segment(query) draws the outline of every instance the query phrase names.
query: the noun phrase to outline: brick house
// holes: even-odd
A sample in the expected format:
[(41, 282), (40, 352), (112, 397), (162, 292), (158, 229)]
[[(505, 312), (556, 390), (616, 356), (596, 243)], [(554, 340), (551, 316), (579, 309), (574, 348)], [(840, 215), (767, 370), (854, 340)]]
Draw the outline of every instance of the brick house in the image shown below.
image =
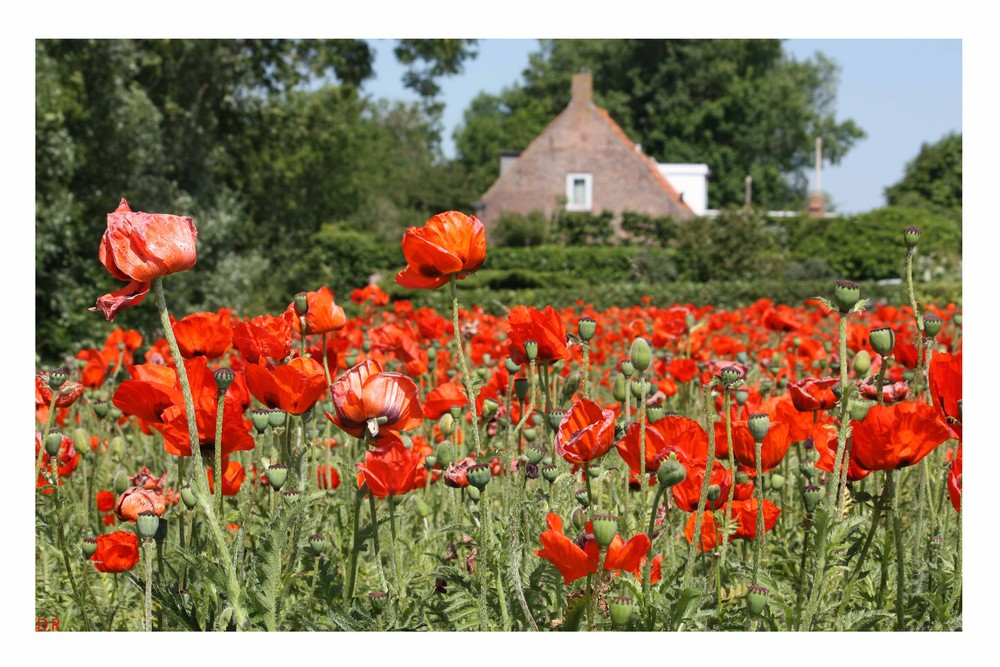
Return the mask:
[(618, 214), (627, 211), (686, 220), (696, 214), (663, 173), (668, 166), (703, 169), (702, 184), (708, 172), (706, 165), (659, 165), (625, 134), (605, 110), (592, 102), (592, 74), (584, 72), (572, 76), (571, 103), (519, 154), (506, 153), (501, 156), (500, 175), (477, 204), (477, 215), (489, 228), (504, 211), (526, 214), (540, 209), (549, 217), (558, 210), (599, 213), (609, 211)]

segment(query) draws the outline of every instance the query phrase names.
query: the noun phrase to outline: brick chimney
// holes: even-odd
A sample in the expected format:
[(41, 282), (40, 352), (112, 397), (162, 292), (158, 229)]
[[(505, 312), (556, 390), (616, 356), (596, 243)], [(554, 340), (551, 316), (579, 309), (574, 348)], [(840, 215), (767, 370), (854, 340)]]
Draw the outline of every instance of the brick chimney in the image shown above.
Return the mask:
[(589, 105), (592, 101), (593, 78), (591, 72), (582, 70), (572, 76), (571, 89), (571, 104), (576, 105)]

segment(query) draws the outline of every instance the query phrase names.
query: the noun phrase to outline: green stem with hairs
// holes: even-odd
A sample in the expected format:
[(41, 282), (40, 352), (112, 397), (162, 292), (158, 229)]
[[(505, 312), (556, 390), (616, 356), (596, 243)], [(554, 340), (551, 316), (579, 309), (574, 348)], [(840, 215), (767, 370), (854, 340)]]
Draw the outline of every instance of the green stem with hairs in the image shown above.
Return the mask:
[(462, 372), (462, 380), (469, 403), (469, 410), (473, 419), (473, 437), (476, 454), (478, 455), (481, 449), (480, 438), (478, 424), (479, 418), (476, 399), (478, 394), (474, 392), (473, 379), (469, 371), (459, 325), (459, 309), (456, 274), (451, 274), (450, 283), (452, 297), (453, 323), (453, 331)]
[(837, 617), (842, 619), (846, 605), (849, 600), (851, 591), (865, 563), (886, 502), (894, 492), (894, 487), (892, 471), (885, 471), (885, 480), (882, 492), (876, 500), (873, 510), (872, 520), (856, 564), (843, 590), (843, 597), (838, 609)]
[(762, 559), (762, 555), (764, 535), (764, 501), (763, 488), (762, 465), (761, 459), (762, 455), (762, 442), (755, 439), (755, 487), (757, 492), (758, 506), (758, 512), (755, 536), (755, 549), (752, 580), (754, 585), (758, 585), (759, 566)]
[(716, 448), (713, 412), (711, 405), (711, 396), (714, 382), (703, 385), (704, 411), (708, 441), (708, 458), (706, 462), (706, 468), (695, 519), (694, 531), (690, 547), (683, 580), (683, 589), (689, 589), (698, 546), (701, 542), (701, 528), (709, 487), (711, 483), (711, 475), (716, 459)]
[(722, 541), (720, 546), (719, 563), (720, 571), (724, 564), (728, 546), (732, 523), (733, 514), (732, 505), (734, 500), (736, 481), (735, 458), (732, 437), (731, 401), (732, 392), (728, 387), (724, 387), (723, 406), (728, 454), (729, 471), (733, 478), (727, 497)]
[(148, 632), (152, 632), (152, 560), (150, 552), (150, 544), (151, 540), (143, 538), (142, 542), (143, 554), (142, 553), (145, 569), (145, 584), (144, 607), (144, 631)]
[[(33, 482), (35, 484), (41, 471), (43, 457), (46, 451), (45, 442), (52, 429), (55, 420), (56, 404), (61, 390), (53, 390), (51, 399), (45, 428), (42, 435), (42, 440), (36, 460), (35, 476)], [(54, 458), (58, 458), (58, 451), (57, 454)]]
[(214, 481), (217, 510), (219, 514), (220, 520), (224, 520), (223, 489), (222, 448), (222, 437), (224, 417), (225, 395), (226, 391), (220, 391), (218, 395), (217, 406), (215, 440), (215, 460)]

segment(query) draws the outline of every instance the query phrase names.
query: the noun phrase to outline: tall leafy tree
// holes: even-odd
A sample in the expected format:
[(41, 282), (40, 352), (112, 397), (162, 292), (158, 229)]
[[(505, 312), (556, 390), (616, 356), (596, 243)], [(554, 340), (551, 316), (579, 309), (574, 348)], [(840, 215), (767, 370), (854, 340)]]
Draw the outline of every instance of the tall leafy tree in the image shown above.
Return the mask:
[(962, 133), (950, 133), (933, 144), (923, 143), (918, 155), (906, 165), (904, 176), (899, 182), (885, 189), (885, 195), (890, 206), (929, 206), (955, 213), (960, 217), (962, 206)]

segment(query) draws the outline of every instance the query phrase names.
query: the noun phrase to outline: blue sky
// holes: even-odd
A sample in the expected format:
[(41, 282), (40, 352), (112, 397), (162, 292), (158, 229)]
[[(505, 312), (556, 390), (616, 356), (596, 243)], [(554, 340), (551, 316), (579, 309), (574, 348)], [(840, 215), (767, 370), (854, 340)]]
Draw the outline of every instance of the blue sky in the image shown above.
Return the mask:
[[(840, 65), (840, 80), (837, 90), (837, 117), (854, 119), (867, 133), (867, 138), (857, 143), (839, 166), (824, 165), (823, 186), (839, 212), (854, 214), (885, 205), (883, 189), (901, 179), (906, 163), (916, 156), (922, 143), (933, 143), (950, 132), (962, 132), (962, 41), (957, 39), (797, 39), (784, 42), (785, 51), (798, 60), (805, 60), (820, 50)], [(478, 58), (467, 63), (463, 74), (442, 80), (445, 134), (443, 148), (449, 158), (455, 154), (451, 136), (469, 102), (480, 92), (497, 93), (519, 80), (528, 63), (528, 54), (538, 49), (538, 40), (516, 39), (480, 39)], [(376, 97), (413, 101), (417, 98), (401, 85), (402, 67), (394, 60), (392, 40), (372, 40), (376, 51), (375, 80), (366, 83), (365, 90)], [(667, 156), (653, 156), (665, 161)]]

